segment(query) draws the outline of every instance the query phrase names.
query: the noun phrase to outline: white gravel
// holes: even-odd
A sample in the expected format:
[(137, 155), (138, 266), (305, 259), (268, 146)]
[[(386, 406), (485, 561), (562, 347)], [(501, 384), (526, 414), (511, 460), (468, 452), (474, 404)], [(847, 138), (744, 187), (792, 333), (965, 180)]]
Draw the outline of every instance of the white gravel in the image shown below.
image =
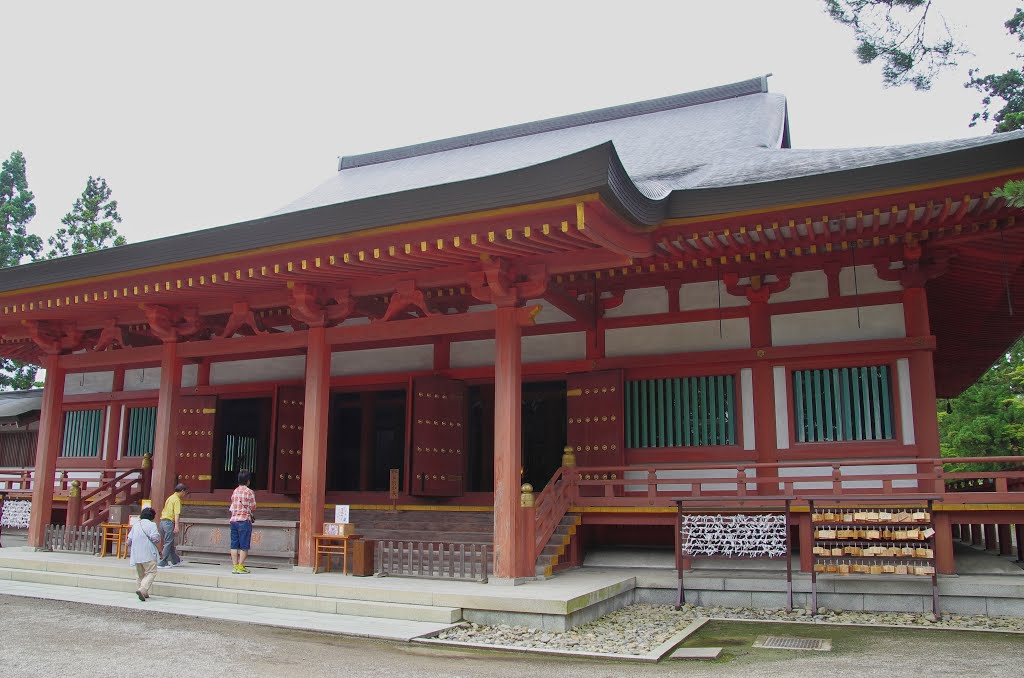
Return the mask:
[(939, 627), (1024, 632), (1024, 618), (947, 614), (935, 622), (930, 614), (837, 611), (822, 608), (814, 615), (803, 609), (791, 611), (716, 607), (708, 608), (686, 605), (677, 611), (672, 606), (636, 604), (606, 615), (590, 623), (565, 632), (543, 631), (519, 626), (467, 624), (441, 633), (436, 637), (441, 640), (510, 647), (581, 651), (594, 653), (640, 655), (649, 653), (698, 617), (724, 618), (742, 620), (764, 620), (814, 624), (860, 624), (876, 626)]

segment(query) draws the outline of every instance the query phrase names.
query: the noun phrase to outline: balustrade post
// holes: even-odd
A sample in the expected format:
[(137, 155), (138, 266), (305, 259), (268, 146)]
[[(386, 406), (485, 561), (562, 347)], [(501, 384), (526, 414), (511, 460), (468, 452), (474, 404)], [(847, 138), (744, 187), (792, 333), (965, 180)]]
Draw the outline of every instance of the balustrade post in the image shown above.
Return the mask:
[(573, 448), (574, 447), (566, 445), (563, 449), (562, 460), (562, 466), (568, 468), (576, 467), (576, 460)]
[(746, 471), (745, 467), (741, 466), (737, 468), (737, 475), (736, 479), (737, 485), (737, 492), (738, 496), (746, 496), (747, 492)]
[(649, 506), (653, 506), (655, 504), (657, 493), (657, 471), (653, 468), (648, 468), (647, 479), (648, 492), (647, 493)]
[(1013, 552), (1011, 540), (1011, 525), (1007, 524), (999, 524), (997, 527), (998, 542), (999, 554), (1002, 556), (1010, 556)]
[[(536, 563), (539, 553), (536, 541), (536, 514), (535, 497), (532, 485), (525, 482), (521, 487), (520, 504), (521, 545), (517, 549), (517, 572), (522, 576), (527, 576), (526, 573), (536, 571)], [(539, 548), (543, 549), (543, 545)]]
[(842, 479), (841, 468), (839, 464), (832, 464), (832, 486), (833, 494), (837, 495), (842, 493)]
[(936, 571), (940, 574), (955, 574), (954, 552), (952, 540), (952, 528), (949, 514), (945, 512), (933, 512), (933, 517), (936, 533), (934, 538), (935, 558)]
[(66, 527), (77, 526), (81, 524), (81, 512), (82, 508), (81, 489), (81, 484), (79, 480), (73, 480), (70, 487), (67, 506)]
[(141, 484), (141, 499), (149, 499), (151, 495), (152, 467), (152, 453), (147, 452), (143, 457), (142, 461)]

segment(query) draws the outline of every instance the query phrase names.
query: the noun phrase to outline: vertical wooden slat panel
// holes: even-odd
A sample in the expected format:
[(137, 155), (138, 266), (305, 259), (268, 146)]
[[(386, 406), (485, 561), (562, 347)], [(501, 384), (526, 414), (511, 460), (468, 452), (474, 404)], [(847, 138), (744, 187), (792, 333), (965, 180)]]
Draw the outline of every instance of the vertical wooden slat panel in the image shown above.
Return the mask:
[(878, 367), (872, 366), (870, 369), (871, 393), (871, 398), (873, 418), (873, 428), (874, 434), (873, 439), (878, 439), (882, 437), (882, 423), (879, 394), (879, 383)]
[(852, 423), (852, 400), (850, 388), (850, 368), (842, 368), (840, 371), (840, 378), (841, 382), (840, 389), (840, 394), (842, 412), (844, 427), (844, 440), (854, 439)]
[(665, 379), (659, 379), (655, 381), (655, 388), (657, 395), (657, 411), (656, 415), (657, 425), (657, 446), (662, 447), (666, 446), (665, 418), (668, 412), (668, 409), (665, 397)]
[(852, 368), (850, 371), (851, 386), (850, 395), (853, 406), (854, 432), (854, 440), (864, 440), (861, 381), (859, 368)]
[(707, 398), (708, 402), (708, 413), (706, 422), (707, 428), (707, 444), (712, 445), (717, 444), (717, 403), (716, 382), (714, 377), (705, 377), (704, 380), (708, 394)]
[(693, 423), (692, 410), (694, 407), (694, 401), (691, 397), (692, 379), (693, 378), (689, 377), (682, 380), (683, 416), (684, 417), (683, 426), (684, 446), (690, 446), (693, 444), (692, 430), (692, 421)]
[(891, 399), (891, 385), (888, 366), (879, 366), (881, 405), (883, 420), (883, 438), (888, 439), (893, 438), (893, 429)]
[(814, 440), (818, 441), (822, 441), (824, 432), (823, 421), (822, 398), (822, 375), (820, 370), (813, 370), (814, 420)]
[(653, 447), (657, 446), (656, 438), (657, 424), (657, 400), (655, 392), (655, 383), (653, 379), (646, 382), (648, 393), (648, 403), (649, 405), (647, 413), (648, 427), (648, 439), (649, 443), (648, 447)]
[(674, 445), (677, 446), (683, 445), (683, 432), (682, 419), (684, 411), (684, 407), (681, 397), (681, 380), (678, 378), (673, 379), (674, 403)]
[(647, 386), (645, 382), (639, 382), (640, 405), (639, 416), (639, 439), (638, 446), (643, 448), (648, 447), (648, 437), (647, 433), (648, 429), (648, 397)]
[(867, 440), (873, 439), (873, 430), (872, 426), (873, 422), (871, 409), (870, 388), (868, 370), (865, 366), (859, 369), (859, 374), (861, 390), (861, 397), (864, 427), (864, 435), (862, 439)]
[(730, 445), (735, 444), (737, 440), (736, 431), (736, 426), (737, 412), (735, 404), (736, 403), (735, 380), (735, 376), (731, 374), (727, 376), (727, 389), (729, 418), (728, 423), (728, 441)]
[(635, 381), (631, 382), (627, 381), (625, 385), (624, 430), (625, 440), (625, 444), (627, 448), (631, 448), (635, 447), (633, 440), (632, 430), (633, 414)]
[(705, 377), (694, 378), (696, 379), (699, 398), (698, 421), (698, 436), (699, 444), (703, 446), (707, 444), (707, 425), (706, 421), (707, 413), (707, 387)]
[(797, 442), (806, 442), (806, 425), (807, 425), (804, 408), (805, 397), (803, 391), (803, 387), (804, 375), (803, 371), (793, 371), (793, 392), (794, 404)]
[(827, 441), (834, 441), (833, 422), (832, 395), (832, 376), (830, 370), (826, 369), (820, 371), (822, 375), (822, 391), (820, 396), (823, 404), (823, 414), (824, 416), (823, 429), (824, 434), (822, 440)]

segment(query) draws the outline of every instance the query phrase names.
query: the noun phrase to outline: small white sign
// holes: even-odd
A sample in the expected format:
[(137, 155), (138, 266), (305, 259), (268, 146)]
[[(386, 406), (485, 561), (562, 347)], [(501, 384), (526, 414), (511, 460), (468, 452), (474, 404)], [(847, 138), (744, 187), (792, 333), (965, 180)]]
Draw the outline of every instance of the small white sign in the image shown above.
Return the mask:
[(347, 523), (349, 522), (350, 505), (336, 505), (335, 510), (335, 516), (334, 523)]

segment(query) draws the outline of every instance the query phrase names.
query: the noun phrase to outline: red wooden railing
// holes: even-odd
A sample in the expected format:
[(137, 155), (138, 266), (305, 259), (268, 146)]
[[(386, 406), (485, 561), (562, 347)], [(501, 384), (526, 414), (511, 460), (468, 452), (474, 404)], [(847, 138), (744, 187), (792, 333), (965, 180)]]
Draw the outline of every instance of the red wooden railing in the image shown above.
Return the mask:
[(80, 524), (87, 526), (95, 526), (105, 521), (109, 515), (109, 510), (112, 505), (134, 503), (144, 496), (143, 469), (131, 469), (121, 473), (106, 481), (90, 492), (82, 495), (81, 500), (82, 507)]
[(537, 496), (534, 503), (535, 519), (535, 554), (533, 560), (540, 554), (572, 503), (575, 493), (573, 489), (575, 482), (575, 475), (570, 470), (564, 467), (557, 470), (545, 487)]
[[(81, 524), (88, 526), (97, 525), (108, 517), (110, 506), (120, 503), (132, 503), (144, 497), (147, 474), (140, 467), (119, 472), (107, 469), (75, 470), (73, 478), (66, 469), (54, 473), (54, 495), (58, 497), (69, 497), (72, 482), (78, 480), (81, 493)], [(35, 473), (33, 469), (9, 469), (0, 469), (0, 492), (16, 496), (30, 496), (35, 482)]]

